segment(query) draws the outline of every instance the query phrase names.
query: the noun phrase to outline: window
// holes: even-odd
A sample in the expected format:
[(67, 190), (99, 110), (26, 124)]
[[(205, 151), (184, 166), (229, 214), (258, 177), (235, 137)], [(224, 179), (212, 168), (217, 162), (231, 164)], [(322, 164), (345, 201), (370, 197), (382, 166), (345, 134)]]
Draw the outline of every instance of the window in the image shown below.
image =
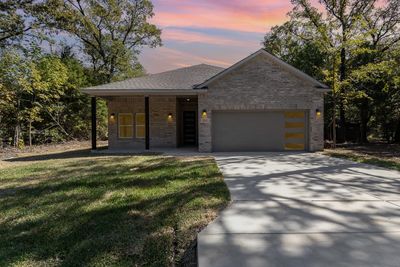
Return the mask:
[(136, 138), (145, 138), (145, 114), (143, 113), (136, 113)]
[(133, 115), (130, 113), (119, 113), (118, 117), (119, 137), (120, 138), (125, 138), (123, 139), (129, 138), (133, 138)]

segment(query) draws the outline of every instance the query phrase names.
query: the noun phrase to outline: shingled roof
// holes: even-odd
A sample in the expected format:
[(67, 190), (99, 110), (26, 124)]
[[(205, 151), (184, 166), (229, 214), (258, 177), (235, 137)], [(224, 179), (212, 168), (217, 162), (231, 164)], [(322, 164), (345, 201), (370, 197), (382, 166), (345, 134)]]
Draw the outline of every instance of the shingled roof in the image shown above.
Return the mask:
[(209, 84), (238, 68), (255, 57), (260, 56), (264, 56), (271, 62), (278, 65), (283, 69), (289, 72), (293, 75), (307, 82), (312, 86), (326, 92), (330, 90), (329, 87), (321, 83), (315, 79), (262, 49), (261, 49), (226, 69), (220, 67), (204, 64), (197, 65), (145, 76), (107, 84), (85, 88), (82, 91), (94, 96), (106, 96), (134, 94), (159, 94), (194, 95), (198, 93), (198, 89), (206, 89)]
[(195, 86), (204, 82), (225, 69), (223, 68), (205, 64), (202, 64), (173, 70), (141, 77), (128, 79), (123, 81), (85, 88), (84, 91), (89, 93), (90, 91), (94, 90), (98, 91), (103, 90), (154, 90), (192, 90)]

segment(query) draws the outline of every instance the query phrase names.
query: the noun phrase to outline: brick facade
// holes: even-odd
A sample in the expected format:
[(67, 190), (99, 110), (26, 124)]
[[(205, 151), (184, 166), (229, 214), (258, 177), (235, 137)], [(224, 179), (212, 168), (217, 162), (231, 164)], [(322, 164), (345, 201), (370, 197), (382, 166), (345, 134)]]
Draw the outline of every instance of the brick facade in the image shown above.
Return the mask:
[(248, 110), (257, 111), (280, 110), (305, 110), (308, 115), (308, 142), (310, 151), (317, 151), (323, 149), (323, 117), (316, 118), (316, 108), (323, 112), (323, 92), (303, 79), (297, 77), (262, 55), (259, 55), (237, 68), (228, 73), (210, 84), (206, 93), (199, 94), (198, 99), (199, 111), (207, 110), (207, 119), (202, 119), (200, 113), (199, 118), (199, 151), (204, 152), (212, 152), (212, 112), (216, 110)]
[[(307, 151), (317, 151), (323, 149), (323, 130), (324, 126), (323, 117), (316, 117), (317, 108), (323, 113), (324, 103), (324, 91), (318, 88), (311, 82), (296, 76), (279, 64), (264, 55), (260, 54), (246, 62), (237, 68), (210, 83), (206, 92), (198, 89), (198, 132), (199, 152), (212, 152), (212, 123), (213, 111), (234, 110), (268, 111), (287, 110), (304, 110), (308, 119), (307, 128)], [(177, 125), (176, 121), (179, 117), (177, 113), (177, 96), (158, 96), (150, 95), (150, 147), (177, 147)], [(133, 138), (128, 140), (118, 138), (118, 128), (117, 123), (118, 113), (144, 113), (144, 96), (120, 96), (107, 98), (109, 114), (116, 113), (115, 121), (109, 121), (109, 149), (144, 149), (144, 139)], [(202, 118), (202, 110), (207, 110), (207, 118)], [(172, 113), (172, 120), (168, 120), (168, 113)]]
[[(149, 100), (150, 112), (150, 144), (154, 147), (176, 147), (176, 97), (164, 96), (150, 96)], [(145, 140), (141, 138), (136, 138), (135, 131), (132, 139), (120, 139), (118, 136), (118, 113), (132, 113), (134, 117), (136, 113), (144, 113), (144, 96), (119, 96), (117, 97), (109, 97), (106, 99), (108, 104), (108, 115), (113, 113), (116, 115), (114, 120), (109, 119), (108, 135), (109, 137), (109, 149), (130, 149), (143, 150), (145, 147)], [(168, 119), (168, 114), (172, 112), (172, 119)], [(134, 119), (134, 130), (136, 124), (135, 117)]]

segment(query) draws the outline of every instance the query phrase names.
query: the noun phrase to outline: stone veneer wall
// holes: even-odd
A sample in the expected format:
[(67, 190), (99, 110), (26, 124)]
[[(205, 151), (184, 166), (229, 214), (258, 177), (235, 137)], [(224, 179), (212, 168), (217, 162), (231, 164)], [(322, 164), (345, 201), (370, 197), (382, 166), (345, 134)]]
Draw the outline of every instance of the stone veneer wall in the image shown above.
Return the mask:
[[(135, 136), (135, 127), (136, 123), (135, 118), (136, 113), (145, 113), (144, 100), (144, 96), (119, 96), (117, 97), (107, 97), (108, 114), (115, 113), (115, 120), (111, 121), (109, 115), (108, 133), (109, 145), (109, 149), (132, 149), (143, 150), (145, 147), (145, 139), (137, 139)], [(176, 97), (164, 96), (149, 96), (150, 116), (150, 147), (176, 147)], [(134, 135), (132, 139), (118, 139), (118, 113), (132, 113), (134, 117)], [(173, 115), (172, 120), (168, 120), (168, 116), (169, 112)]]
[[(273, 62), (269, 61), (267, 57), (259, 55), (236, 69), (210, 84), (207, 93), (200, 93), (198, 98), (199, 112), (199, 151), (204, 152), (212, 152), (212, 114), (213, 110), (291, 110), (295, 109), (306, 110), (308, 114), (309, 120), (308, 142), (310, 151), (323, 150), (323, 116), (316, 118), (316, 109), (323, 111), (324, 106), (323, 101), (323, 92), (312, 85), (297, 77)], [(207, 119), (201, 119), (201, 110), (207, 110)]]

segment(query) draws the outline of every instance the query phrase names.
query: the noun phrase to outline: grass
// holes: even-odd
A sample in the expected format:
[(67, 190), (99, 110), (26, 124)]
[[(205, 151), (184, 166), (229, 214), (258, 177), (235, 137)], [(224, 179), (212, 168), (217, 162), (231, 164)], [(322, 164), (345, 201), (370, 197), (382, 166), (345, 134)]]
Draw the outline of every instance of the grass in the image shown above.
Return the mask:
[(324, 151), (324, 154), (334, 157), (346, 159), (351, 160), (357, 162), (373, 165), (381, 167), (400, 171), (400, 162), (398, 158), (392, 157), (393, 158), (385, 157), (380, 157), (357, 152), (355, 151), (343, 149), (339, 149), (335, 150), (330, 149)]
[(8, 165), (0, 169), (0, 266), (160, 266), (170, 266), (180, 262), (186, 250), (195, 239), (196, 233), (216, 217), (217, 212), (229, 203), (229, 192), (213, 159), (207, 158), (181, 158), (158, 156), (93, 156), (88, 153), (66, 152), (50, 156), (15, 159)]

